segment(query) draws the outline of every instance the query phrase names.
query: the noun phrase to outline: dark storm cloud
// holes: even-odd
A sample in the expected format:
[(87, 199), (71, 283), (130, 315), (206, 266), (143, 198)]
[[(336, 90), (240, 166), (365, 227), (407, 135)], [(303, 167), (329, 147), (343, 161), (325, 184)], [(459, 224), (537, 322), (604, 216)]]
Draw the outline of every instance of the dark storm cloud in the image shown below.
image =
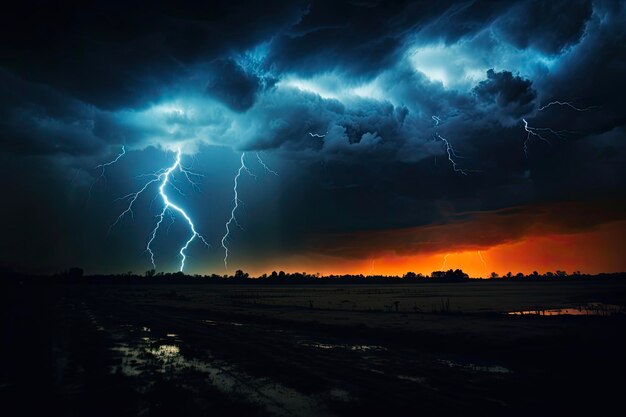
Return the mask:
[(96, 108), (64, 95), (45, 85), (26, 82), (0, 69), (0, 137), (4, 146), (4, 152), (8, 151), (26, 154), (46, 154), (67, 153), (76, 155), (92, 153), (102, 149), (102, 140), (95, 136), (93, 131), (95, 114), (99, 113)]
[(593, 106), (594, 108), (586, 113), (573, 115), (564, 109), (552, 108), (548, 112), (538, 115), (543, 118), (542, 122), (550, 122), (569, 126), (569, 129), (586, 134), (597, 134), (607, 132), (626, 123), (626, 110), (622, 104), (624, 71), (626, 67), (626, 28), (623, 23), (626, 18), (626, 2), (595, 2), (594, 17), (588, 22), (582, 42), (563, 56), (549, 78), (541, 82), (541, 90), (544, 103), (562, 97), (576, 100), (580, 107)]
[(206, 89), (209, 94), (215, 97), (230, 108), (236, 111), (244, 111), (250, 108), (255, 102), (257, 93), (261, 86), (260, 79), (253, 74), (249, 74), (232, 59), (220, 59), (213, 63), (211, 67), (211, 71), (214, 75), (209, 79)]
[(296, 71), (303, 74), (309, 74), (336, 69), (347, 72), (355, 76), (371, 76), (381, 69), (394, 65), (403, 51), (406, 41), (418, 33), (431, 40), (441, 39), (447, 42), (453, 42), (465, 36), (475, 33), (490, 23), (507, 5), (502, 2), (476, 1), (467, 2), (441, 1), (435, 2), (397, 1), (391, 2), (381, 1), (363, 2), (326, 0), (312, 2), (308, 11), (296, 25), (281, 33), (273, 41), (269, 58), (273, 66), (282, 71)]
[(368, 258), (390, 252), (400, 255), (410, 255), (451, 251), (478, 250), (510, 242), (514, 242), (526, 237), (577, 233), (591, 230), (600, 225), (626, 219), (626, 201), (619, 198), (601, 201), (577, 202), (568, 202), (507, 208), (502, 210), (464, 213), (456, 213), (444, 223), (406, 229), (395, 229), (347, 234), (318, 235), (309, 241), (309, 249), (323, 254), (348, 258)]
[(16, 3), (0, 17), (0, 24), (7, 35), (0, 38), (0, 52), (3, 67), (29, 80), (48, 84), (81, 100), (106, 109), (142, 106), (148, 101), (158, 99), (164, 87), (191, 75), (194, 64), (217, 58), (231, 50), (242, 50), (250, 47), (298, 21), (305, 7), (302, 2), (178, 2), (174, 5), (147, 5), (142, 2), (60, 2), (24, 1)]
[(444, 10), (433, 19), (429, 19), (417, 28), (420, 36), (430, 41), (434, 41), (441, 40), (448, 44), (454, 43), (465, 37), (474, 35), (488, 27), (496, 19), (512, 7), (516, 2), (495, 2), (487, 0), (483, 1), (450, 2), (446, 5)]
[[(406, 114), (403, 108), (394, 107), (391, 103), (364, 99), (355, 100), (348, 104), (344, 104), (337, 100), (321, 98), (317, 95), (290, 89), (285, 90), (279, 89), (263, 96), (250, 112), (252, 124), (245, 127), (249, 140), (245, 146), (250, 149), (266, 149), (279, 148), (288, 153), (297, 153), (300, 158), (316, 161), (320, 156), (333, 159), (339, 158), (346, 160), (363, 158), (374, 159), (389, 158), (393, 160), (398, 148), (402, 146), (407, 134), (404, 125)], [(311, 133), (322, 134), (323, 138), (311, 136)]]
[[(273, 193), (264, 197), (264, 187), (247, 188), (246, 201), (261, 196), (276, 210), (242, 214), (256, 220), (245, 229), (249, 247), (272, 247), (279, 253), (312, 249), (302, 243), (320, 232), (352, 238), (362, 232), (381, 234), (379, 249), (386, 245), (402, 254), (421, 248), (403, 234), (387, 239), (387, 229), (425, 230), (447, 236), (447, 245), (462, 233), (461, 245), (486, 244), (515, 239), (529, 229), (524, 226), (505, 234), (505, 226), (489, 217), (466, 230), (457, 214), (528, 205), (528, 211), (560, 211), (559, 200), (578, 201), (623, 192), (626, 162), (623, 75), (626, 68), (626, 15), (624, 2), (486, 2), (441, 2), (317, 1), (309, 2), (239, 2), (179, 3), (175, 6), (98, 2), (89, 4), (25, 2), (0, 17), (6, 36), (0, 37), (0, 134), (3, 158), (31, 170), (31, 175), (14, 179), (11, 190), (29, 189), (35, 206), (50, 201), (60, 230), (72, 233), (66, 209), (81, 220), (88, 237), (112, 215), (103, 198), (89, 213), (76, 209), (87, 196), (60, 205), (54, 200), (69, 182), (85, 194), (99, 172), (92, 167), (115, 155), (124, 144), (130, 153), (117, 181), (111, 181), (110, 198), (126, 194), (133, 185), (120, 179), (145, 173), (140, 156), (153, 160), (160, 150), (184, 143), (192, 154), (207, 143), (227, 146), (219, 158), (210, 159), (211, 173), (207, 193), (222, 189), (218, 197), (206, 199), (196, 216), (212, 219), (211, 233), (219, 234), (220, 218), (229, 215), (233, 176), (239, 160), (235, 152), (249, 151), (249, 165), (255, 164), (255, 151), (267, 151), (280, 172)], [(548, 134), (550, 145), (531, 136), (525, 158), (523, 118), (533, 127), (565, 131), (563, 139)], [(11, 232), (19, 242), (2, 252), (10, 255), (40, 236), (34, 228), (25, 227), (23, 233)], [(487, 240), (470, 241), (482, 224), (493, 221), (502, 226)], [(323, 252), (353, 257), (368, 251), (341, 252), (342, 241), (325, 240)], [(538, 110), (552, 100), (571, 101), (586, 112), (555, 106)], [(277, 239), (269, 244), (255, 227), (270, 223)], [(552, 216), (532, 217), (529, 223), (556, 222)], [(450, 154), (467, 176), (452, 170)], [(24, 205), (14, 205), (11, 218), (25, 211)], [(440, 137), (446, 138), (456, 151), (451, 155)], [(215, 201), (225, 202), (221, 212), (213, 212)], [(162, 153), (159, 163), (167, 163), (172, 154)], [(41, 178), (52, 177), (49, 188), (41, 185)], [(88, 257), (99, 268), (96, 255)]]
[(505, 14), (499, 18), (495, 27), (504, 38), (518, 48), (526, 48), (531, 47), (550, 54), (557, 54), (567, 47), (578, 42), (583, 34), (585, 26), (592, 13), (592, 0), (579, 0), (543, 1), (537, 0), (535, 1), (521, 2), (513, 7)]
[(532, 87), (532, 81), (523, 78), (519, 76), (515, 76), (509, 71), (496, 72), (492, 69), (487, 71), (487, 79), (479, 83), (473, 90), (479, 100), (486, 104), (488, 111), (495, 111), (501, 116), (500, 120), (505, 125), (519, 122), (520, 118), (530, 113), (534, 110), (537, 93)]
[(390, 28), (388, 19), (401, 16), (409, 7), (405, 2), (389, 3), (361, 3), (324, 1), (317, 3), (313, 3), (300, 22), (284, 33), (280, 34), (273, 40), (269, 60), (281, 71), (295, 70), (302, 73), (312, 74), (338, 66), (356, 73), (370, 73), (381, 67), (392, 64), (403, 37), (401, 30), (407, 26), (400, 24)]

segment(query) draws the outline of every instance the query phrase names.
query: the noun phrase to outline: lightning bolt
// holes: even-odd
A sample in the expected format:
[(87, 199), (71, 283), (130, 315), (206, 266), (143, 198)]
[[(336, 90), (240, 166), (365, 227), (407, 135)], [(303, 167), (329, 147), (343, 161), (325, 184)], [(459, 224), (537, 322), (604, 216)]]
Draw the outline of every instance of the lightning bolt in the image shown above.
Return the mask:
[(124, 156), (126, 152), (125, 150), (125, 146), (121, 146), (121, 151), (114, 159), (106, 163), (102, 164), (96, 166), (95, 169), (100, 169), (100, 174), (92, 183), (89, 189), (88, 196), (88, 200), (91, 196), (91, 194), (94, 187), (101, 179), (105, 178), (106, 168), (116, 163)]
[(484, 266), (485, 270), (487, 270), (487, 264), (482, 255), (482, 253), (481, 251), (477, 251), (478, 255), (480, 259), (480, 260)]
[[(230, 253), (230, 250), (228, 246), (228, 240), (231, 230), (231, 226), (233, 223), (238, 227), (243, 230), (243, 228), (239, 223), (236, 216), (236, 212), (239, 206), (239, 203), (243, 203), (239, 198), (238, 186), (240, 177), (244, 172), (256, 180), (258, 177), (250, 170), (246, 164), (245, 159), (246, 154), (243, 152), (240, 158), (240, 166), (234, 178), (233, 193), (234, 191), (234, 202), (229, 220), (225, 224), (225, 233), (221, 240), (221, 245), (224, 250), (224, 265), (226, 270), (228, 270), (228, 257)], [(268, 167), (261, 157), (260, 152), (255, 153), (258, 162), (267, 173), (279, 176), (277, 172)]]
[(259, 153), (257, 151), (256, 156), (259, 163), (264, 169), (266, 172), (272, 174), (276, 176), (279, 176), (279, 174), (268, 167), (262, 159)]
[(462, 174), (466, 176), (468, 175), (467, 172), (460, 168), (458, 166), (456, 162), (453, 158), (458, 158), (453, 148), (450, 144), (448, 140), (444, 138), (437, 133), (436, 132), (435, 136), (445, 143), (447, 155), (448, 155), (448, 159), (452, 166), (454, 171)]
[(524, 126), (524, 128), (527, 133), (527, 137), (524, 141), (523, 147), (524, 151), (526, 157), (528, 157), (528, 144), (531, 139), (531, 135), (535, 137), (550, 145), (552, 144), (549, 139), (544, 136), (549, 134), (560, 139), (566, 139), (567, 135), (574, 132), (563, 130), (556, 130), (549, 128), (539, 128), (530, 126), (525, 118), (522, 119)]
[[(448, 140), (440, 135), (438, 132), (435, 132), (435, 137), (442, 141), (445, 145), (447, 154), (448, 155), (448, 159), (452, 166), (454, 171), (466, 176), (468, 175), (467, 172), (460, 168), (458, 166), (454, 158), (459, 158), (459, 156), (455, 153), (454, 149)], [(435, 126), (437, 126), (441, 123), (441, 119), (436, 116), (431, 116), (431, 117), (435, 123)]]
[(224, 259), (224, 265), (227, 271), (228, 267), (228, 259), (229, 253), (228, 242), (228, 238), (230, 234), (230, 225), (233, 223), (242, 229), (241, 225), (238, 222), (236, 216), (236, 212), (241, 201), (238, 195), (238, 181), (241, 176), (242, 172), (245, 172), (252, 176), (256, 179), (256, 177), (248, 168), (245, 163), (245, 152), (242, 152), (240, 159), (240, 166), (234, 178), (234, 184), (233, 188), (234, 194), (234, 203), (229, 220), (226, 222), (225, 227), (226, 231), (221, 240), (221, 244), (225, 254)]
[(375, 259), (372, 259), (372, 260), (369, 272), (369, 276), (372, 276), (374, 271), (375, 263)]
[[(551, 135), (560, 139), (566, 139), (568, 134), (576, 133), (568, 130), (556, 130), (549, 128), (541, 128), (530, 126), (526, 119), (523, 118), (522, 121), (524, 125), (524, 128), (527, 133), (527, 137), (524, 141), (523, 146), (525, 156), (528, 157), (528, 144), (531, 139), (531, 136), (535, 137), (549, 144), (551, 144), (550, 140), (545, 136)], [(538, 111), (542, 111), (547, 109), (552, 106), (563, 106), (568, 107), (577, 112), (585, 112), (596, 107), (597, 106), (592, 106), (584, 108), (577, 107), (568, 101), (560, 101), (556, 100), (551, 102), (550, 102), (545, 105), (538, 108)]]
[(163, 209), (157, 217), (157, 221), (155, 226), (151, 233), (145, 249), (150, 255), (152, 265), (155, 267), (154, 253), (151, 246), (163, 221), (166, 214), (170, 214), (173, 222), (173, 212), (180, 214), (187, 222), (191, 232), (191, 236), (179, 250), (181, 261), (179, 270), (182, 272), (185, 266), (186, 256), (185, 252), (193, 241), (197, 238), (208, 247), (210, 246), (203, 236), (198, 233), (192, 220), (183, 208), (173, 203), (166, 192), (166, 186), (170, 185), (180, 193), (183, 194), (180, 190), (174, 183), (174, 175), (175, 171), (182, 173), (195, 189), (199, 186), (191, 177), (202, 175), (193, 172), (184, 167), (181, 163), (181, 151), (178, 147), (174, 164), (167, 168), (162, 169), (150, 174), (143, 174), (138, 177), (154, 177), (145, 183), (138, 191), (126, 195), (116, 200), (127, 200), (128, 204), (125, 210), (119, 215), (114, 223), (110, 226), (109, 231), (114, 227), (128, 214), (134, 217), (133, 207), (137, 199), (154, 183), (160, 183), (157, 196), (160, 196), (163, 202)]
[(449, 252), (448, 254), (444, 255), (444, 260), (441, 267), (442, 270), (445, 270), (448, 258), (450, 256)]
[(596, 107), (597, 106), (592, 106), (584, 108), (579, 108), (573, 105), (572, 102), (570, 102), (552, 101), (543, 106), (538, 109), (538, 111), (542, 111), (554, 105), (571, 107), (570, 108), (572, 109), (579, 112), (585, 112), (592, 109)]
[(311, 137), (318, 138), (323, 138), (327, 135), (325, 134), (320, 134), (309, 132), (308, 133)]

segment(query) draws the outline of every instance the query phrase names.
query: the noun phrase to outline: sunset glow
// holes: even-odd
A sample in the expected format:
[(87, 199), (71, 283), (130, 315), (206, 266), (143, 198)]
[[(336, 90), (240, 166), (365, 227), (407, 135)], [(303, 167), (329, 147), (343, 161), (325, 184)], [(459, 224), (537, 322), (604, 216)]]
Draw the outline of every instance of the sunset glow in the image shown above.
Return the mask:
[(339, 274), (387, 275), (403, 275), (409, 271), (426, 275), (436, 270), (461, 269), (473, 277), (489, 277), (492, 271), (502, 276), (510, 272), (514, 275), (518, 273), (530, 274), (536, 271), (541, 274), (561, 270), (571, 273), (577, 271), (582, 273), (593, 274), (605, 272), (618, 272), (626, 269), (626, 258), (622, 255), (626, 249), (624, 238), (626, 234), (626, 220), (604, 224), (591, 230), (579, 233), (532, 235), (517, 240), (496, 245), (468, 250), (451, 247), (450, 251), (424, 254), (402, 256), (391, 254), (385, 254), (367, 259), (344, 259), (327, 256), (294, 257), (284, 260), (272, 267), (270, 262), (255, 267), (252, 272), (259, 275), (277, 270), (288, 272), (299, 272), (318, 273), (322, 275)]

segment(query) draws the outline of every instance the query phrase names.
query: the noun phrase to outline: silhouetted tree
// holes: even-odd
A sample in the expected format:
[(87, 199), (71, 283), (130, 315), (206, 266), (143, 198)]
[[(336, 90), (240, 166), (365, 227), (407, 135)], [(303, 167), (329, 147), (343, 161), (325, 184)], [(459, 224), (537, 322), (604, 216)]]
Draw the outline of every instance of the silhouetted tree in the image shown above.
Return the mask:
[(447, 282), (458, 282), (465, 281), (469, 279), (469, 275), (465, 273), (460, 269), (453, 270), (451, 269), (447, 271), (433, 271), (430, 276), (435, 280)]
[(237, 270), (235, 273), (234, 278), (237, 279), (246, 279), (250, 276), (249, 275), (248, 273), (245, 273), (241, 270)]

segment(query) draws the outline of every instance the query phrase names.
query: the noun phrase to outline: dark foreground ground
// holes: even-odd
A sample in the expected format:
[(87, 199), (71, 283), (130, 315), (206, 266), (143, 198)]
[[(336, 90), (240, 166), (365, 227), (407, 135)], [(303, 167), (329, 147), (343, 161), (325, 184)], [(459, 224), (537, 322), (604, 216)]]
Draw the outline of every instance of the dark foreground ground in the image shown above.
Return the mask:
[[(73, 416), (354, 416), (519, 415), (532, 416), (625, 415), (626, 386), (626, 315), (613, 313), (626, 305), (626, 281), (605, 282), (505, 283), (484, 282), (456, 284), (268, 286), (182, 285), (19, 285), (2, 287), (1, 301), (0, 414), (4, 416), (22, 415)], [(518, 316), (501, 314), (506, 311), (548, 309), (580, 306), (589, 303), (606, 303), (612, 307), (599, 307), (600, 316)]]

